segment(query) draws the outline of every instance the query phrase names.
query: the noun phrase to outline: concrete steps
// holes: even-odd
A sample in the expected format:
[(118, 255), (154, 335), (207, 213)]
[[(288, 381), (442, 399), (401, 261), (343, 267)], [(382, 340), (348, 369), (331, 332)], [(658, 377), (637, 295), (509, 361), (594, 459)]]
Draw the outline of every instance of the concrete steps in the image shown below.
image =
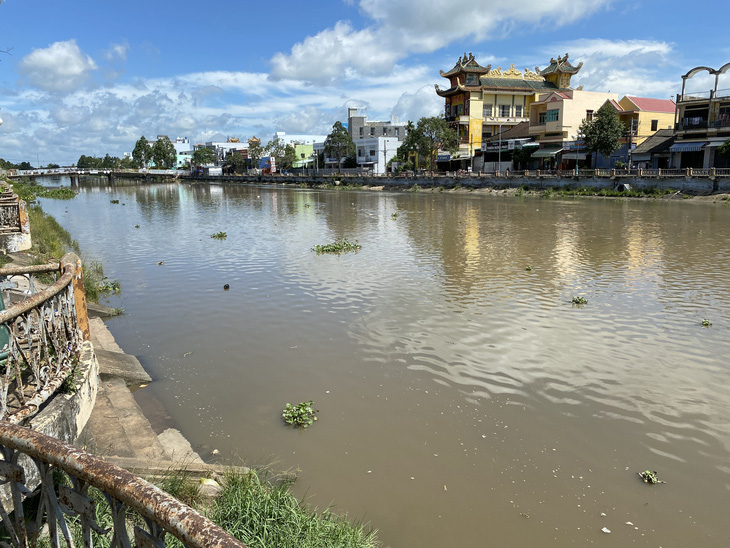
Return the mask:
[(97, 455), (110, 460), (118, 458), (132, 462), (145, 462), (158, 467), (167, 468), (205, 464), (178, 430), (169, 428), (158, 434), (154, 430), (130, 391), (129, 386), (138, 386), (151, 382), (150, 378), (135, 357), (124, 353), (100, 318), (90, 318), (91, 339), (99, 365), (100, 380), (96, 403), (89, 419), (76, 444)]

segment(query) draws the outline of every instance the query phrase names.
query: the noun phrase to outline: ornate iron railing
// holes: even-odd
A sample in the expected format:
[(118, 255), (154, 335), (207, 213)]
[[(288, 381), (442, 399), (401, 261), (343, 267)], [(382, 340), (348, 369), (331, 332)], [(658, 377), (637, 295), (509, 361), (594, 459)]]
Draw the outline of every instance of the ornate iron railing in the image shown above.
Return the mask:
[[(82, 541), (85, 548), (92, 548), (96, 535), (109, 536), (111, 548), (132, 548), (132, 538), (137, 548), (164, 548), (166, 535), (171, 534), (187, 546), (194, 548), (246, 548), (243, 544), (202, 515), (148, 482), (110, 463), (51, 437), (26, 428), (0, 421), (0, 484), (4, 486), (4, 496), (0, 496), (0, 513), (7, 537), (1, 544), (8, 547), (20, 548), (35, 547), (46, 529), (52, 547), (59, 548), (63, 542), (69, 548), (73, 548)], [(31, 521), (25, 513), (29, 505), (35, 515)], [(108, 527), (104, 527), (99, 516), (105, 512)], [(90, 488), (98, 490), (95, 498)]]
[[(77, 298), (84, 299), (80, 260), (74, 254), (69, 254), (58, 264), (22, 267), (0, 268), (0, 284), (3, 288), (3, 309), (0, 313), (0, 420), (18, 423), (34, 414), (39, 408), (62, 384), (78, 362), (82, 341), (88, 338), (88, 323), (85, 302), (77, 303)], [(8, 288), (17, 285), (17, 278), (27, 281), (27, 287), (23, 293), (28, 296), (18, 303), (10, 304)], [(35, 281), (38, 274), (50, 275), (55, 281), (41, 291), (35, 293)], [(81, 323), (77, 311), (77, 304), (81, 305)]]

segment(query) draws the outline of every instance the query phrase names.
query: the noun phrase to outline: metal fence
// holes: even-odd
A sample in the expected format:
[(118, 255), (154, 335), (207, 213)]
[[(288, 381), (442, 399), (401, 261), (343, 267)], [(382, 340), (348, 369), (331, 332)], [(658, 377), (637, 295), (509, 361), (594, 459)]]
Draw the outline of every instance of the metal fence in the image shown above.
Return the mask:
[(51, 547), (58, 548), (63, 543), (70, 548), (82, 543), (85, 548), (92, 548), (97, 536), (108, 537), (111, 548), (131, 548), (133, 544), (141, 548), (160, 548), (165, 546), (165, 535), (171, 534), (185, 545), (194, 548), (246, 548), (243, 544), (199, 513), (148, 482), (110, 463), (51, 437), (20, 426), (0, 421), (0, 479), (4, 492), (0, 499), (0, 514), (7, 538), (1, 544), (7, 547), (24, 548), (37, 546), (40, 537), (47, 531)]
[[(80, 275), (76, 277), (77, 268), (80, 273), (80, 262), (74, 254), (68, 254), (61, 263), (23, 267), (11, 267), (0, 269), (0, 285), (4, 310), (0, 311), (0, 420), (18, 423), (35, 413), (39, 408), (62, 384), (78, 362), (84, 334), (80, 327), (77, 313), (74, 286), (83, 283)], [(25, 298), (19, 302), (11, 304), (10, 291), (17, 287)], [(45, 276), (50, 285), (41, 291), (36, 292), (37, 276)], [(85, 321), (85, 301), (83, 305)]]

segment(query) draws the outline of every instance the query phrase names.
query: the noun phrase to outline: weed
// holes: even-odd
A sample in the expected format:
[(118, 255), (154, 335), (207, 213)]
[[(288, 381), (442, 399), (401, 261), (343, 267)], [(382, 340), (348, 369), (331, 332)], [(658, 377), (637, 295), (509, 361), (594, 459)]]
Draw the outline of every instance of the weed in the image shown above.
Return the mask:
[(701, 323), (702, 327), (709, 327), (713, 325), (709, 319), (703, 319)]
[(316, 245), (311, 249), (318, 254), (328, 253), (339, 254), (343, 252), (347, 252), (358, 251), (362, 246), (356, 242), (352, 242), (346, 239), (342, 239), (328, 244), (320, 245)]
[(525, 271), (532, 271), (532, 268), (529, 264), (527, 267), (526, 265)]
[(579, 296), (574, 296), (572, 299), (572, 304), (577, 305), (584, 305), (588, 303), (588, 300), (583, 297)]
[(398, 218), (399, 214), (396, 212), (391, 215), (392, 220), (396, 220)]
[(110, 202), (112, 204), (119, 204), (120, 202), (120, 200), (118, 199), (111, 199)]
[(212, 234), (210, 237), (214, 239), (223, 240), (227, 238), (227, 233), (223, 231)]
[(551, 198), (553, 195), (554, 190), (553, 189), (552, 187), (548, 187), (543, 193), (543, 197), (547, 198)]
[(318, 421), (314, 413), (318, 412), (312, 408), (313, 403), (311, 400), (294, 406), (288, 402), (282, 413), (282, 417), (287, 424), (297, 427), (297, 426), (301, 426), (306, 429), (308, 426), (312, 425), (314, 421)]

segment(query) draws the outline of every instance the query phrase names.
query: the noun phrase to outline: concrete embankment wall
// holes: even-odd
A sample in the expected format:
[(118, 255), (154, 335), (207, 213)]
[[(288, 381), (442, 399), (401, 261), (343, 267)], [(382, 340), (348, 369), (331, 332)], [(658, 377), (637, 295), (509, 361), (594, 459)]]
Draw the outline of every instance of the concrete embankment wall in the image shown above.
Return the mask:
[(387, 189), (405, 189), (417, 185), (422, 188), (453, 188), (457, 186), (472, 188), (509, 188), (526, 187), (532, 189), (562, 188), (566, 189), (583, 187), (598, 189), (619, 189), (627, 185), (636, 190), (648, 190), (654, 188), (662, 190), (676, 190), (691, 194), (705, 195), (715, 193), (730, 193), (730, 177), (714, 178), (700, 177), (567, 177), (543, 176), (539, 177), (507, 176), (436, 176), (398, 177), (350, 176), (342, 177), (330, 176), (324, 177), (306, 176), (260, 175), (258, 176), (235, 176), (181, 177), (180, 181), (191, 182), (222, 183), (246, 183), (251, 184), (312, 186), (337, 184), (355, 186), (380, 187)]

